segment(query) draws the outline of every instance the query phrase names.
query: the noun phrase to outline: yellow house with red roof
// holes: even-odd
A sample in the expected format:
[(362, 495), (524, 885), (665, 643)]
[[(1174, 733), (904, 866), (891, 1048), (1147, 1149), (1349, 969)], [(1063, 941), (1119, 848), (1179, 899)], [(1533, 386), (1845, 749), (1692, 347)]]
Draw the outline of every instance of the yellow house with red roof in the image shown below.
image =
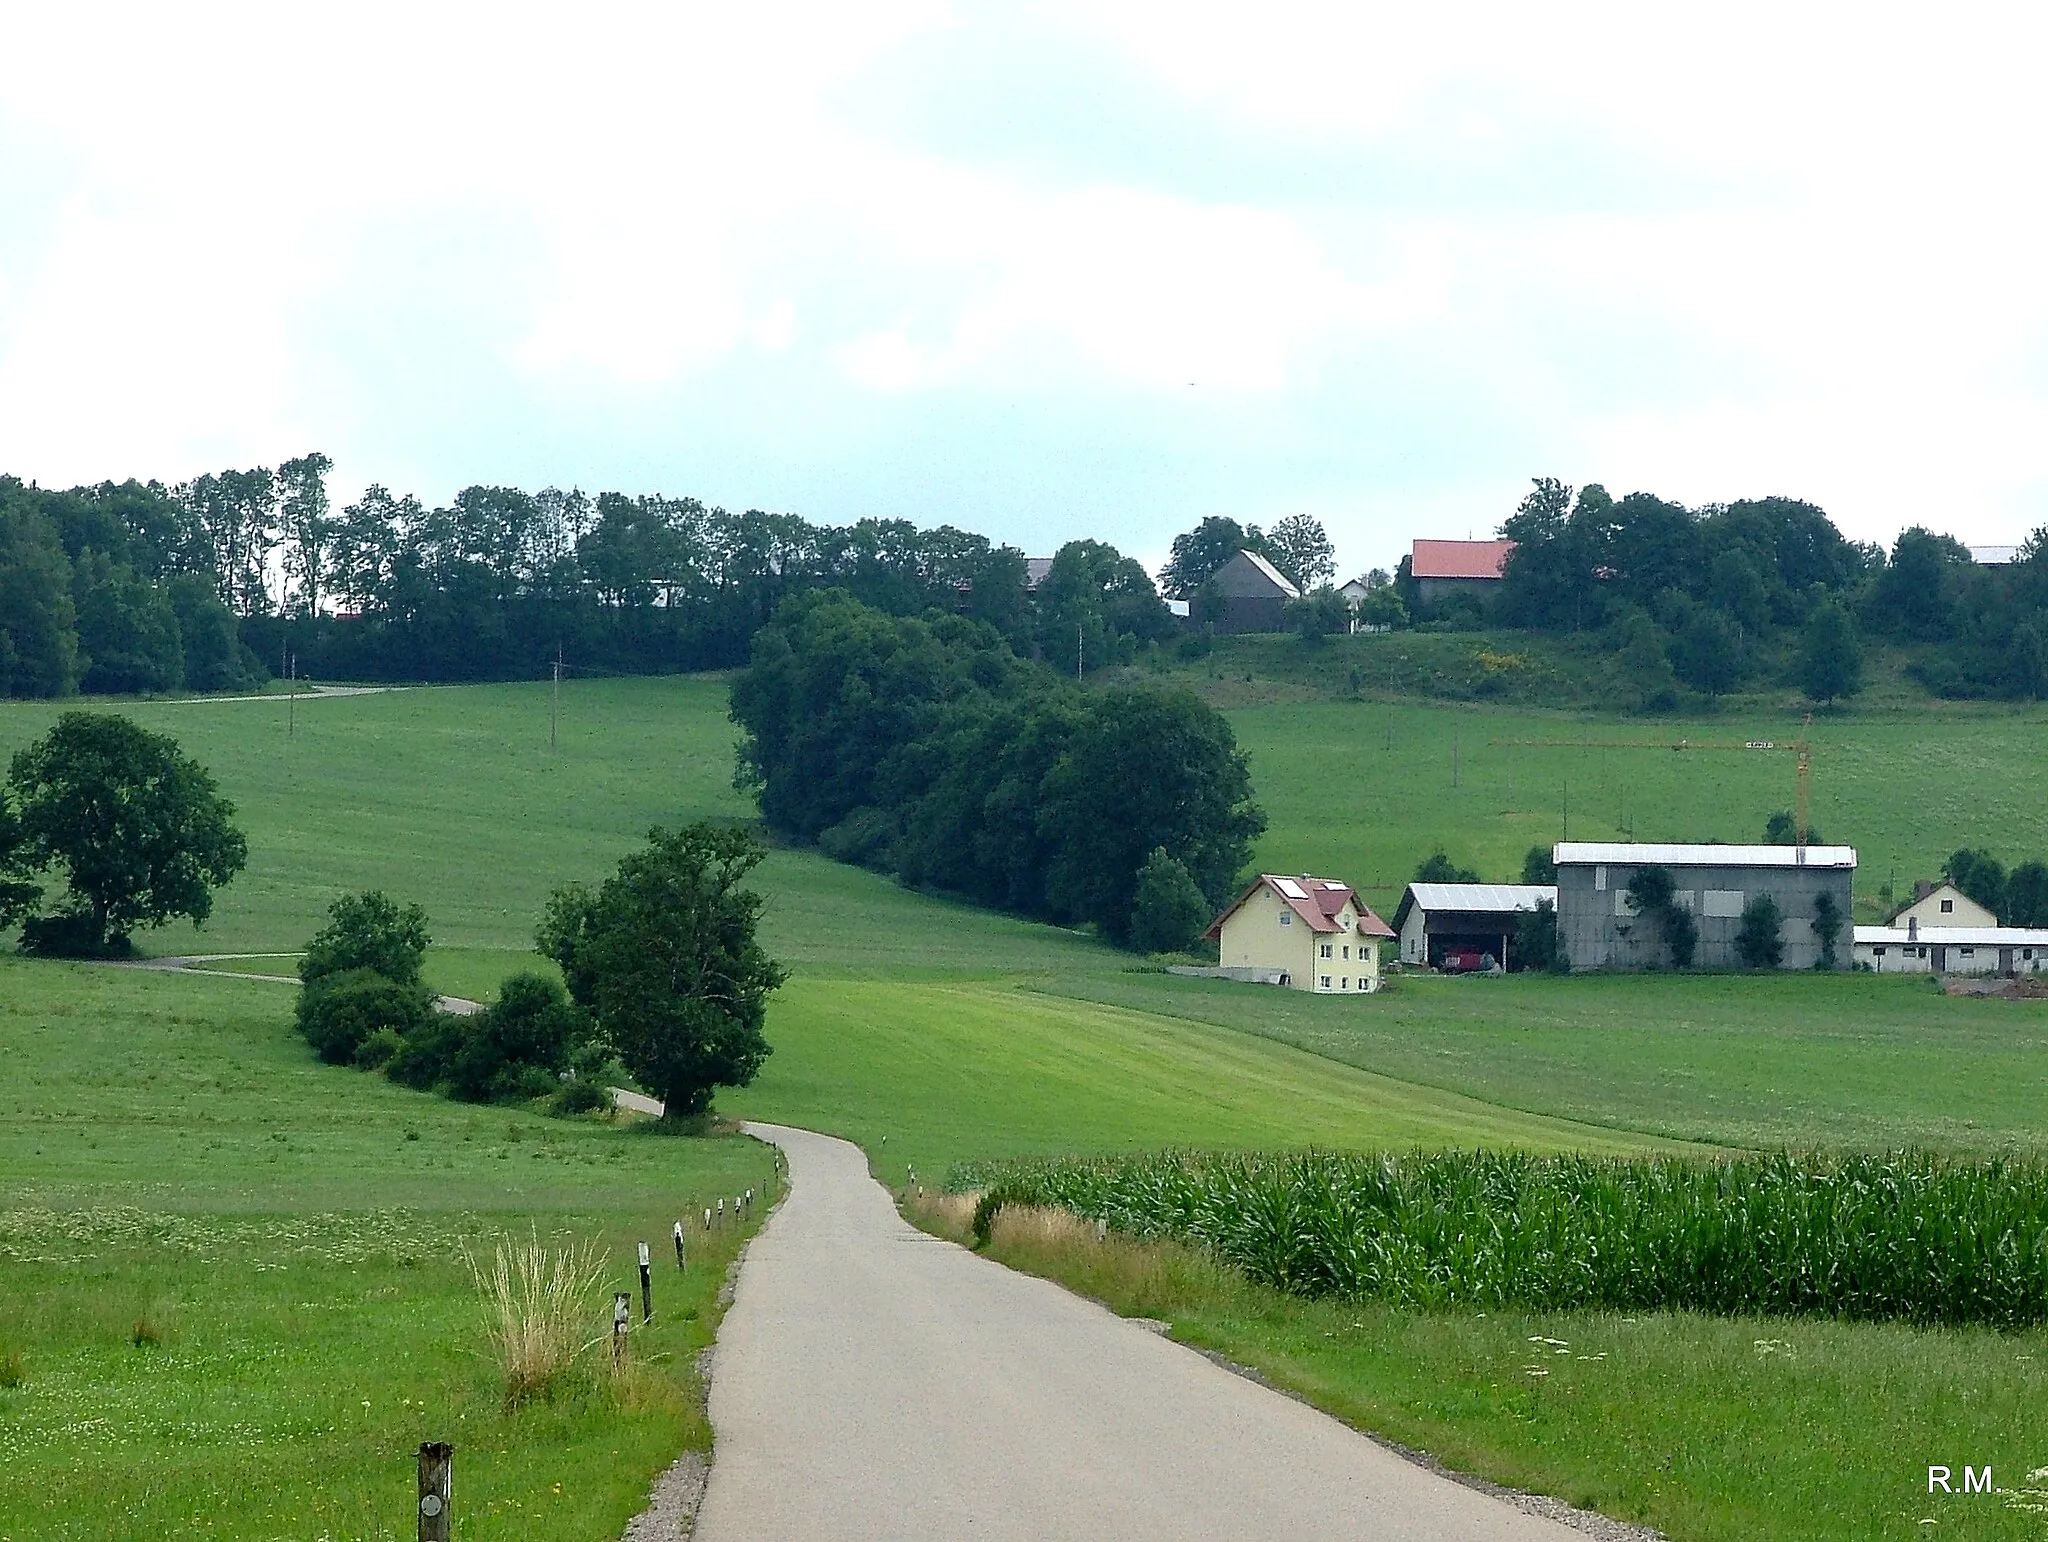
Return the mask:
[(1205, 935), (1219, 944), (1219, 964), (1224, 975), (1320, 993), (1353, 994), (1378, 990), (1380, 982), (1378, 942), (1395, 938), (1393, 932), (1345, 882), (1308, 875), (1263, 874), (1216, 920)]

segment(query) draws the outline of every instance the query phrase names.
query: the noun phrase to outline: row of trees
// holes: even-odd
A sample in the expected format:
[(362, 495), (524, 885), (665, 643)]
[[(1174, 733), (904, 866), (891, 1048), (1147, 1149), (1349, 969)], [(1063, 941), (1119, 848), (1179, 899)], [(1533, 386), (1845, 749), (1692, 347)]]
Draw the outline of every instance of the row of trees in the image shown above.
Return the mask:
[[(1954, 538), (1917, 527), (1901, 533), (1891, 550), (1846, 540), (1819, 507), (1794, 499), (1766, 498), (1691, 509), (1640, 491), (1616, 499), (1597, 483), (1575, 490), (1555, 479), (1540, 478), (1500, 530), (1518, 544), (1508, 560), (1493, 621), (1523, 629), (1603, 633), (1647, 708), (1671, 705), (1681, 684), (1711, 698), (1767, 670), (1780, 671), (1822, 703), (1855, 694), (1862, 686), (1862, 636), (1883, 636), (1915, 650), (1914, 669), (1928, 685), (1947, 694), (2048, 696), (2048, 530), (2035, 533), (2012, 565), (1983, 566)], [(1405, 564), (1396, 581), (1410, 610), (1425, 620), (1477, 622), (1477, 603), (1464, 595), (1431, 610)]]
[[(988, 905), (1065, 924), (1089, 922), (1114, 941), (1130, 942), (1141, 871), (1151, 865), (1148, 894), (1194, 890), (1210, 915), (1227, 902), (1265, 820), (1251, 800), (1249, 772), (1225, 720), (1189, 694), (1138, 691), (1084, 692), (1050, 669), (1020, 658), (997, 629), (958, 615), (891, 616), (841, 591), (821, 591), (790, 600), (756, 640), (751, 665), (732, 683), (732, 714), (743, 730), (738, 781), (757, 792), (766, 823), (792, 841), (815, 842), (833, 856), (895, 873), (906, 883), (952, 891)], [(1146, 941), (1159, 945), (1158, 927), (1148, 919)]]
[(1944, 865), (1944, 876), (1966, 895), (1998, 917), (2003, 925), (2015, 927), (2048, 928), (2048, 864), (2040, 860), (2022, 861), (2008, 872), (2002, 861), (1987, 851), (1965, 848), (1952, 853)]

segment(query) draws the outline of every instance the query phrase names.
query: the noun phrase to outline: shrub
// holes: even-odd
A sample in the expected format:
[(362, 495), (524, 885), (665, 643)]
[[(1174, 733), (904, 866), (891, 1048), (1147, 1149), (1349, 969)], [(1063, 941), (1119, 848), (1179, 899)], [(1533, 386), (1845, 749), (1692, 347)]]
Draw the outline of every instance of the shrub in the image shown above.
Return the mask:
[(367, 969), (356, 969), (322, 977), (302, 989), (297, 1007), (298, 1027), (323, 1060), (332, 1064), (351, 1064), (373, 1034), (386, 1029), (407, 1041), (437, 1017), (431, 995), (422, 986), (404, 984)]
[(368, 1070), (383, 1068), (404, 1048), (405, 1040), (395, 1028), (387, 1026), (378, 1028), (365, 1037), (358, 1046), (353, 1059), (358, 1067)]
[(612, 1106), (612, 1099), (607, 1089), (595, 1081), (578, 1077), (562, 1083), (554, 1093), (550, 1105), (550, 1111), (556, 1115), (571, 1116), (608, 1109)]
[(1520, 912), (1517, 917), (1510, 961), (1518, 969), (1556, 971), (1561, 963), (1556, 910), (1553, 902), (1545, 898), (1539, 900), (1533, 910)]
[(20, 1387), (26, 1379), (26, 1367), (24, 1355), (20, 1349), (11, 1349), (0, 1355), (0, 1390), (12, 1390)]
[(1133, 946), (1146, 953), (1180, 952), (1193, 945), (1212, 916), (1210, 905), (1186, 867), (1161, 847), (1155, 848), (1139, 871), (1130, 928)]
[(67, 958), (128, 958), (133, 951), (128, 933), (115, 931), (102, 935), (98, 924), (90, 913), (69, 910), (41, 916), (28, 916), (22, 922), (19, 948), (21, 952), (37, 956)]
[(300, 967), (300, 978), (309, 984), (323, 977), (368, 969), (402, 985), (418, 985), (425, 950), (429, 944), (425, 912), (415, 904), (401, 904), (378, 890), (336, 899), (329, 911), (330, 922), (310, 941)]
[(554, 979), (523, 972), (503, 981), (497, 1003), (482, 1013), (453, 1020), (456, 1041), (445, 1072), (453, 1096), (468, 1101), (507, 1101), (546, 1095), (554, 1090), (575, 1046), (588, 1033), (588, 1021)]
[(552, 1249), (533, 1236), (522, 1245), (499, 1241), (488, 1264), (469, 1259), (472, 1274), (485, 1303), (487, 1336), (503, 1377), (505, 1406), (509, 1409), (552, 1397), (561, 1390), (582, 1350), (597, 1341), (597, 1299), (605, 1265), (596, 1248), (588, 1243)]
[(1816, 899), (1815, 914), (1810, 924), (1819, 944), (1819, 955), (1814, 966), (1819, 969), (1834, 969), (1838, 963), (1837, 944), (1843, 925), (1843, 916), (1832, 894), (1823, 890)]
[(1778, 968), (1782, 962), (1784, 949), (1780, 911), (1774, 899), (1767, 893), (1758, 893), (1744, 905), (1736, 941), (1737, 953), (1745, 966), (1751, 968)]

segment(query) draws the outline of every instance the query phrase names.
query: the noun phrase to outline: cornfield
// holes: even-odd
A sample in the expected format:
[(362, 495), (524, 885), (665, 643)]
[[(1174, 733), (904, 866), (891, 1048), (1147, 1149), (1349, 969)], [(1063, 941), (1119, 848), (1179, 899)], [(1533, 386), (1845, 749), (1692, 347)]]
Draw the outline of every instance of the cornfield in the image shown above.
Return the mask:
[(1768, 1155), (1721, 1161), (1595, 1158), (1478, 1151), (1416, 1154), (1184, 1154), (1011, 1162), (957, 1171), (953, 1186), (983, 1190), (974, 1229), (985, 1240), (995, 1212), (1007, 1204), (1057, 1206), (1139, 1237), (1173, 1239), (1207, 1248), (1254, 1279), (1296, 1294), (1378, 1300), (1426, 1308), (1472, 1305), (1545, 1309), (1687, 1310), (1726, 1315), (1796, 1315), (2009, 1327), (2048, 1321), (2048, 1164), (2014, 1160), (1966, 1161), (1910, 1151), (1881, 1155)]

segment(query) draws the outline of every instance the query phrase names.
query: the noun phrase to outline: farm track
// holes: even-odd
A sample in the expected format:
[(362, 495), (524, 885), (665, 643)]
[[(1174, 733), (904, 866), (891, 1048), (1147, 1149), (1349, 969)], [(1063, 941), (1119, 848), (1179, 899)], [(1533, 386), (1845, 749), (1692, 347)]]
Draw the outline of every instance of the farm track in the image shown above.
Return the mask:
[(1417, 1465), (1342, 1424), (1048, 1282), (1015, 1272), (910, 1227), (868, 1172), (866, 1155), (846, 1141), (781, 1126), (750, 1124), (747, 1130), (782, 1147), (790, 1160), (791, 1192), (752, 1244), (718, 1342), (710, 1402), (718, 1451), (694, 1538), (701, 1542), (777, 1537), (861, 1539), (1149, 1539), (1374, 1537), (1379, 1542), (1561, 1542), (1587, 1533), (1535, 1512)]

